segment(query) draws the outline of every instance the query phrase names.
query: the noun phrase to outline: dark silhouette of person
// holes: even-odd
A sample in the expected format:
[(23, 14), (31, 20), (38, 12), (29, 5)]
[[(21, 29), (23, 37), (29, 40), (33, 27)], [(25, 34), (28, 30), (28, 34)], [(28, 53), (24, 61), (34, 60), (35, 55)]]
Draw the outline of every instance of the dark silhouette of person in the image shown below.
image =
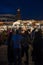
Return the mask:
[(33, 48), (32, 55), (32, 59), (35, 63), (35, 65), (43, 65), (42, 61), (43, 63), (43, 51), (42, 53), (43, 46), (43, 42), (41, 30), (40, 28), (36, 33), (35, 31), (35, 37), (33, 43)]
[(26, 58), (25, 65), (28, 65), (29, 63), (29, 48), (30, 40), (28, 35), (28, 31), (24, 31), (26, 32), (22, 33), (23, 38), (21, 42), (22, 52), (22, 56), (23, 58), (24, 54), (26, 54)]
[(13, 53), (14, 57), (14, 65), (21, 65), (21, 41), (22, 37), (19, 33), (19, 29), (18, 31), (17, 29), (15, 34), (13, 34), (12, 39), (13, 48), (13, 52), (14, 54)]
[(31, 33), (31, 39), (32, 43), (33, 43), (35, 35), (35, 32), (36, 28), (34, 28)]
[(2, 35), (0, 33), (0, 47), (2, 44)]
[(8, 64), (11, 65), (12, 65), (13, 59), (13, 52), (12, 41), (11, 41), (13, 33), (12, 32), (14, 31), (10, 32), (8, 38), (7, 43), (8, 47), (7, 50), (8, 54), (7, 52), (8, 60)]

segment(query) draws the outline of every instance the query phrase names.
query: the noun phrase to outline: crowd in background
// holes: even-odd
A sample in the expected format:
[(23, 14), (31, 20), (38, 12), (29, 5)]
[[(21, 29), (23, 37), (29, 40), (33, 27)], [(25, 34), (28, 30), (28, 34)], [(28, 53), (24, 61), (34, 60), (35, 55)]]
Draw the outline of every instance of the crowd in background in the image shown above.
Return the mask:
[(7, 31), (4, 30), (1, 34), (0, 32), (0, 46), (3, 45), (7, 45), (8, 47), (8, 51), (7, 49), (8, 55), (7, 53), (8, 59), (8, 61), (9, 65), (13, 65), (12, 64), (13, 61), (14, 65), (22, 65), (22, 57), (24, 57), (24, 52), (26, 56), (26, 60), (24, 62), (25, 65), (29, 65), (29, 51), (28, 53), (30, 44), (33, 49), (32, 50), (31, 56), (32, 54), (32, 61), (34, 61), (34, 64), (37, 65), (43, 65), (43, 34), (41, 29), (34, 28), (31, 33), (30, 30), (31, 29), (26, 30), (22, 28), (16, 29), (13, 28), (11, 31), (11, 29), (7, 29)]

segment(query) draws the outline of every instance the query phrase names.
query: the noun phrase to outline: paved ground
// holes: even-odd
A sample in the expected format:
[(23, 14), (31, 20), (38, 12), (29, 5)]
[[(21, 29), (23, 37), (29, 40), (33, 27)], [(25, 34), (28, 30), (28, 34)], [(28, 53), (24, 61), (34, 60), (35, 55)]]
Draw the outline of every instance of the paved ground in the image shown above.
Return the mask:
[[(0, 47), (0, 65), (8, 65), (7, 54), (7, 46), (3, 45), (1, 46)], [(29, 65), (34, 65), (32, 61), (31, 52), (32, 49), (30, 45), (29, 52)], [(25, 55), (23, 59), (24, 61), (25, 57)]]

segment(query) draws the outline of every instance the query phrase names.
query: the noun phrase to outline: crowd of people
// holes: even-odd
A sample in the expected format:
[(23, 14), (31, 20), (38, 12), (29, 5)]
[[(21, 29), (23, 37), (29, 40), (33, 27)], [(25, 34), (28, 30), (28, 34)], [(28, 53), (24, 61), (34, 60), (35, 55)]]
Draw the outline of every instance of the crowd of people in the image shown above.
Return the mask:
[(31, 55), (32, 56), (32, 60), (34, 63), (34, 65), (43, 65), (43, 34), (41, 29), (38, 29), (34, 28), (34, 31), (33, 29), (31, 33), (30, 30), (31, 29), (25, 30), (23, 28), (15, 29), (13, 28), (11, 32), (11, 30), (3, 31), (3, 33), (0, 33), (0, 47), (3, 43), (4, 44), (8, 46), (7, 50), (8, 54), (7, 52), (8, 60), (8, 64), (11, 65), (12, 65), (13, 62), (14, 64), (15, 65), (22, 65), (22, 56), (23, 58), (25, 53), (26, 57), (26, 60), (24, 61), (24, 65), (29, 65), (29, 47), (31, 44), (32, 49), (33, 47)]

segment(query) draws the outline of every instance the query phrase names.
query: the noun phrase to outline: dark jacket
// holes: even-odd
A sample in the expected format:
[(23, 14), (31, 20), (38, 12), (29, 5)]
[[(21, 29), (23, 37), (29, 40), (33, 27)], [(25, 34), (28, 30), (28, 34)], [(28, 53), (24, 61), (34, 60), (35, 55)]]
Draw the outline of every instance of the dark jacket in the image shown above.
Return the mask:
[(22, 36), (19, 34), (15, 34), (12, 36), (13, 48), (21, 48), (21, 44)]
[(11, 46), (13, 46), (11, 41), (12, 37), (12, 32), (10, 32), (7, 43), (9, 44), (7, 44), (8, 46), (8, 50), (7, 48), (8, 54), (7, 53), (8, 56), (8, 61), (11, 62), (13, 61), (13, 47)]
[(21, 46), (25, 48), (26, 47), (30, 48), (29, 47), (30, 41), (28, 34), (23, 33), (25, 34), (21, 36), (23, 37), (21, 41)]
[(32, 57), (33, 62), (34, 61), (41, 62), (43, 58), (42, 59), (43, 55), (43, 51), (42, 53), (43, 45), (43, 41), (41, 31), (37, 31), (39, 32), (35, 32), (35, 37), (33, 42), (33, 46)]

